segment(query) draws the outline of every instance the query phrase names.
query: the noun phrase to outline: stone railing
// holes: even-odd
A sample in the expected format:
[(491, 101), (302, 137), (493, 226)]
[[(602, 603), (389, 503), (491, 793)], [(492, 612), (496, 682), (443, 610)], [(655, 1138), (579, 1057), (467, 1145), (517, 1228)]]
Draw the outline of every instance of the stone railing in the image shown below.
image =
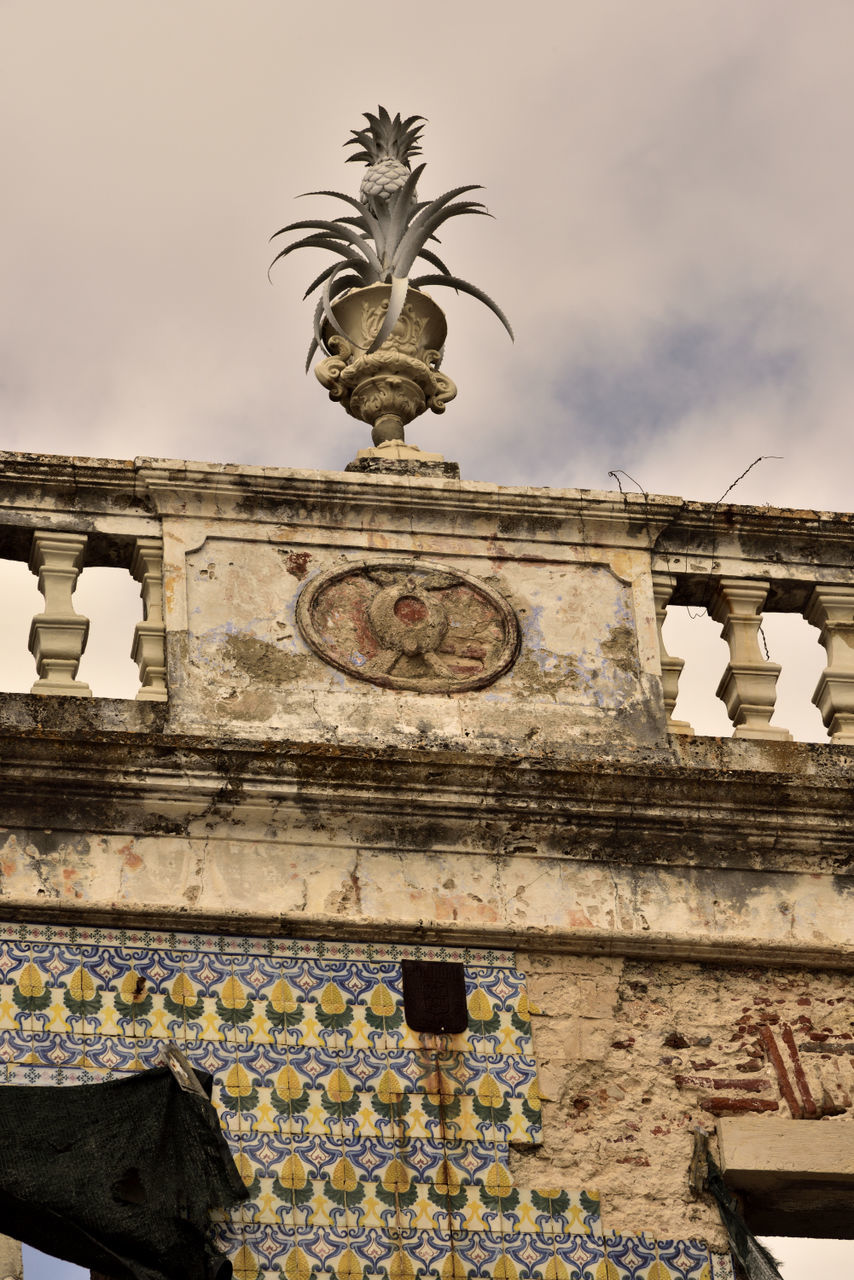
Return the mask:
[[(813, 699), (833, 743), (854, 744), (854, 518), (846, 515), (689, 503), (675, 498), (565, 490), (530, 490), (380, 477), (142, 459), (126, 462), (0, 454), (0, 558), (26, 563), (37, 579), (45, 604), (32, 620), (28, 643), (36, 664), (35, 694), (90, 697), (90, 687), (78, 674), (90, 624), (73, 603), (80, 571), (99, 566), (123, 569), (139, 583), (144, 615), (134, 628), (131, 655), (140, 669), (139, 701), (167, 701), (167, 667), (172, 671), (171, 717), (215, 722), (242, 697), (240, 724), (302, 735), (318, 715), (317, 690), (325, 698), (321, 729), (351, 714), (358, 738), (362, 703), (359, 694), (348, 711), (349, 686), (329, 686), (329, 672), (309, 655), (279, 612), (293, 607), (307, 569), (368, 553), (472, 568), (497, 563), (509, 603), (522, 619), (543, 615), (554, 651), (529, 627), (520, 649), (536, 655), (549, 679), (530, 685), (521, 661), (498, 692), (529, 714), (538, 744), (596, 733), (609, 742), (625, 707), (643, 708), (645, 731), (661, 739), (665, 724), (656, 687), (660, 673), (668, 731), (690, 735), (691, 724), (674, 718), (684, 654), (668, 653), (660, 631), (672, 605), (706, 610), (730, 649), (717, 689), (738, 738), (784, 740), (792, 735), (773, 721), (780, 664), (769, 660), (761, 626), (768, 613), (799, 615), (816, 628), (827, 659)], [(469, 712), (484, 735), (503, 734), (503, 719), (473, 693)], [(244, 695), (259, 641), (264, 644), (264, 697)], [(192, 557), (203, 547), (222, 559), (215, 587)], [(389, 714), (389, 734), (397, 723), (390, 699), (376, 699), (376, 715)], [(444, 735), (444, 705), (423, 702)], [(221, 645), (223, 615), (228, 619), (228, 645)]]
[[(87, 534), (35, 529), (28, 562), (44, 598), (44, 609), (32, 618), (28, 644), (35, 661), (37, 673), (31, 692), (38, 695), (92, 697), (92, 690), (77, 674), (89, 631), (89, 619), (75, 610), (72, 596), (87, 553)], [(126, 549), (130, 556), (129, 572), (140, 584), (144, 615), (135, 627), (131, 656), (138, 665), (140, 673), (140, 688), (136, 696), (138, 700), (165, 701), (167, 697), (162, 577), (162, 542), (154, 537), (140, 537), (127, 542)], [(97, 556), (87, 562), (94, 567), (101, 562)]]
[(141, 672), (137, 698), (142, 701), (166, 701), (167, 695), (161, 521), (153, 515), (146, 495), (139, 492), (133, 463), (4, 454), (0, 482), (0, 560), (24, 562), (36, 577), (44, 608), (31, 619), (28, 646), (35, 660), (36, 678), (30, 692), (44, 696), (92, 697), (92, 689), (77, 675), (89, 632), (89, 619), (75, 609), (74, 594), (82, 570), (100, 567), (123, 569), (139, 583), (144, 615), (134, 628), (131, 656)]
[[(736, 738), (789, 740), (792, 736), (784, 726), (772, 725), (781, 665), (770, 660), (762, 627), (769, 614), (797, 615), (816, 628), (825, 653), (825, 665), (812, 698), (833, 744), (854, 744), (854, 516), (801, 510), (682, 503), (669, 519), (658, 524), (652, 542), (652, 583), (659, 638), (665, 707), (670, 733), (692, 733), (691, 725), (673, 719), (684, 655), (668, 654), (661, 631), (670, 605), (703, 610), (719, 625), (729, 653), (715, 691), (725, 706)], [(664, 499), (650, 498), (648, 507), (661, 511)]]

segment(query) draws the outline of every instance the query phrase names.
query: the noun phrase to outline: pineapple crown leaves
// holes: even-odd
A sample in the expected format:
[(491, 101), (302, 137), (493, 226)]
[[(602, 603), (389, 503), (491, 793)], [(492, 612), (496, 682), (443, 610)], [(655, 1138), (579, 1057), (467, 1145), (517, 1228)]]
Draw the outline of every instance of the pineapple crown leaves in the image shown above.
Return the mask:
[[(317, 248), (330, 251), (339, 259), (325, 268), (307, 287), (304, 298), (321, 289), (313, 317), (313, 336), (306, 362), (307, 371), (318, 348), (327, 349), (323, 335), (324, 322), (339, 336), (348, 339), (332, 311), (333, 300), (347, 291), (378, 283), (391, 284), (388, 308), (381, 327), (368, 350), (374, 351), (386, 341), (400, 316), (409, 289), (427, 285), (444, 285), (482, 301), (496, 316), (513, 339), (513, 332), (507, 317), (491, 297), (476, 286), (452, 273), (444, 262), (427, 244), (439, 243), (436, 231), (451, 218), (464, 215), (491, 216), (481, 201), (459, 198), (481, 188), (473, 183), (451, 189), (432, 201), (417, 201), (414, 190), (426, 166), (422, 163), (410, 172), (401, 186), (386, 199), (366, 203), (342, 192), (327, 190), (308, 192), (304, 196), (326, 196), (346, 203), (354, 212), (330, 220), (310, 219), (293, 222), (275, 232), (271, 239), (299, 231), (310, 233), (292, 241), (277, 253), (269, 267), (299, 248)], [(366, 113), (369, 122), (376, 122), (377, 130), (387, 127), (413, 131), (413, 123), (422, 117), (391, 120), (382, 107), (378, 118)], [(414, 265), (420, 259), (436, 269), (435, 273), (410, 278)]]
[(347, 157), (347, 161), (356, 161), (371, 165), (388, 156), (392, 156), (408, 166), (409, 157), (421, 153), (420, 138), (426, 119), (421, 116), (414, 115), (402, 120), (399, 112), (393, 120), (384, 106), (378, 106), (377, 115), (369, 112), (362, 113), (368, 122), (368, 128), (351, 131), (352, 136), (345, 142), (344, 146), (355, 146), (361, 148)]

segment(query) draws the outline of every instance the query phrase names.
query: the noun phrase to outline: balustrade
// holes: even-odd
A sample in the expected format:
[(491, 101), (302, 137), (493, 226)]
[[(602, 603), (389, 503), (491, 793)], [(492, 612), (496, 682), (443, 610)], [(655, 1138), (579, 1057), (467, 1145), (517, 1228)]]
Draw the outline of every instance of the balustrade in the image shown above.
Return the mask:
[[(32, 532), (28, 566), (38, 579), (38, 587), (44, 598), (44, 608), (31, 621), (28, 645), (35, 660), (37, 677), (30, 691), (38, 696), (93, 697), (92, 688), (77, 675), (89, 632), (89, 619), (75, 609), (73, 597), (82, 570), (106, 561), (88, 546), (88, 534), (40, 529)], [(159, 538), (146, 536), (126, 539), (110, 556), (110, 563), (115, 567), (117, 555), (140, 586), (144, 619), (136, 624), (130, 655), (140, 670), (140, 687), (136, 697), (143, 701), (165, 701), (167, 697), (162, 562), (162, 543)]]
[[(530, 494), (507, 490), (501, 500), (508, 537), (507, 557), (537, 566), (539, 555), (580, 567), (588, 558), (625, 569), (634, 582), (640, 656), (645, 673), (655, 669), (655, 616), (666, 727), (673, 734), (692, 735), (692, 724), (675, 714), (684, 659), (679, 642), (666, 648), (661, 628), (674, 605), (703, 610), (716, 622), (730, 653), (710, 675), (737, 738), (787, 740), (791, 729), (774, 724), (780, 668), (765, 649), (762, 625), (768, 614), (800, 615), (815, 629), (827, 659), (813, 698), (832, 742), (854, 745), (854, 521), (853, 517), (690, 503), (640, 494), (616, 503), (612, 496), (555, 491), (536, 499), (537, 520), (529, 521)], [(181, 546), (212, 518), (266, 525), (273, 506), (304, 512), (307, 492), (319, 501), (335, 500), (325, 519), (334, 526), (347, 504), (369, 503), (356, 515), (362, 529), (367, 519), (391, 520), (394, 492), (384, 481), (382, 492), (323, 475), (312, 478), (286, 472), (242, 475), (229, 468), (141, 460), (135, 464), (4, 455), (0, 556), (27, 565), (36, 577), (45, 604), (32, 620), (28, 643), (37, 667), (32, 692), (42, 696), (92, 697), (92, 690), (79, 673), (90, 621), (75, 608), (74, 595), (80, 573), (96, 565), (126, 571), (139, 585), (143, 615), (133, 629), (131, 656), (139, 668), (139, 701), (167, 701), (168, 690), (162, 544)], [(480, 554), (481, 522), (494, 516), (480, 494), (463, 489), (438, 495), (427, 489), (417, 497), (423, 522), (415, 532), (426, 547), (452, 528)], [(169, 626), (187, 629), (186, 597), (173, 592)], [(578, 597), (578, 625), (569, 644), (586, 644), (583, 589)], [(246, 502), (247, 484), (258, 499)], [(180, 558), (172, 568), (180, 579)]]
[(806, 584), (797, 581), (791, 591), (765, 580), (719, 576), (657, 572), (652, 575), (661, 650), (662, 679), (668, 731), (674, 733), (692, 732), (685, 722), (672, 720), (684, 658), (669, 655), (660, 636), (668, 608), (672, 603), (703, 605), (720, 627), (731, 654), (717, 686), (716, 694), (725, 704), (736, 738), (791, 740), (789, 729), (770, 724), (776, 706), (776, 686), (782, 667), (763, 653), (762, 625), (770, 592), (789, 607), (772, 609), (772, 613), (797, 613), (817, 629), (828, 660), (812, 698), (833, 743), (854, 743), (854, 588), (837, 584)]
[(163, 613), (163, 589), (162, 544), (158, 538), (137, 538), (130, 570), (135, 580), (140, 582), (144, 613), (143, 621), (136, 625), (131, 655), (140, 668), (141, 687), (136, 696), (139, 700), (163, 701), (167, 699), (165, 648), (165, 629)]
[(734, 728), (734, 737), (778, 739), (792, 740), (788, 730), (770, 725), (776, 701), (776, 685), (782, 667), (763, 656), (760, 646), (762, 611), (769, 589), (769, 582), (724, 577), (718, 580), (711, 603), (710, 614), (722, 627), (722, 634), (729, 647), (730, 658), (717, 689), (717, 695), (725, 704)]

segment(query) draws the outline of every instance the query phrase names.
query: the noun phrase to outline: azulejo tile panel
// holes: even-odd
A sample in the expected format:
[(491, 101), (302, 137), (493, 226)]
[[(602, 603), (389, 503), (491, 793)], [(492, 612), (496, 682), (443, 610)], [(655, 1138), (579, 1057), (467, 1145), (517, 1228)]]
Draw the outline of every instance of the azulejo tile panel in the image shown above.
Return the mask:
[[(540, 1141), (540, 1104), (525, 981), (511, 953), (388, 945), (296, 941), (24, 924), (0, 927), (0, 1083), (87, 1085), (157, 1065), (165, 1042), (175, 1041), (196, 1068), (214, 1076), (213, 1100), (250, 1197), (238, 1210), (215, 1221), (216, 1236), (231, 1256), (237, 1280), (331, 1278), (339, 1280), (472, 1280), (731, 1280), (723, 1258), (712, 1263), (703, 1244), (602, 1236), (598, 1194), (591, 1189), (516, 1188), (509, 1170), (509, 1143)], [(404, 958), (455, 961), (465, 966), (468, 1030), (453, 1036), (416, 1034), (405, 1023), (400, 966)]]
[(503, 951), (434, 947), (415, 945), (294, 940), (278, 938), (272, 939), (146, 930), (102, 929), (25, 922), (0, 925), (0, 940), (9, 942), (70, 944), (78, 948), (93, 946), (100, 950), (107, 947), (131, 947), (158, 954), (170, 950), (210, 956), (278, 957), (288, 961), (296, 959), (319, 959), (329, 962), (339, 961), (399, 964), (402, 959), (416, 959), (450, 961), (492, 970), (514, 968), (514, 953)]

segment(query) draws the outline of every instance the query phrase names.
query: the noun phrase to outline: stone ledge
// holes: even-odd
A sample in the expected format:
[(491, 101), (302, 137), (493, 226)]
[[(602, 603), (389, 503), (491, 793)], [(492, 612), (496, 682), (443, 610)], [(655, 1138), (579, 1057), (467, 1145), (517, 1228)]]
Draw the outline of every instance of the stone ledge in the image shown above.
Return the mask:
[(783, 1120), (768, 1118), (727, 1117), (718, 1121), (721, 1163), (726, 1182), (743, 1197), (745, 1217), (752, 1229), (759, 1234), (790, 1235), (830, 1238), (851, 1238), (854, 1219), (854, 1123), (849, 1120)]
[(21, 734), (75, 739), (103, 734), (136, 734), (139, 740), (162, 733), (169, 714), (168, 704), (143, 700), (94, 697), (84, 698), (0, 692), (0, 752), (5, 736), (13, 738)]
[(423, 824), (431, 823), (433, 845), (510, 855), (521, 849), (533, 856), (582, 863), (733, 869), (749, 876), (759, 872), (850, 875), (854, 859), (854, 797), (850, 784), (851, 752), (827, 745), (678, 739), (669, 748), (603, 752), (594, 745), (565, 758), (505, 756), (443, 748), (385, 750), (286, 740), (224, 738), (172, 729), (168, 705), (120, 700), (48, 698), (8, 693), (0, 697), (0, 758), (4, 781), (3, 821), (6, 825), (56, 827), (60, 811), (65, 829), (150, 830), (152, 814), (169, 815), (168, 830), (178, 833), (205, 813), (248, 833), (317, 810), (332, 824), (344, 820), (370, 844), (385, 843), (384, 831), (401, 850), (423, 848)]

